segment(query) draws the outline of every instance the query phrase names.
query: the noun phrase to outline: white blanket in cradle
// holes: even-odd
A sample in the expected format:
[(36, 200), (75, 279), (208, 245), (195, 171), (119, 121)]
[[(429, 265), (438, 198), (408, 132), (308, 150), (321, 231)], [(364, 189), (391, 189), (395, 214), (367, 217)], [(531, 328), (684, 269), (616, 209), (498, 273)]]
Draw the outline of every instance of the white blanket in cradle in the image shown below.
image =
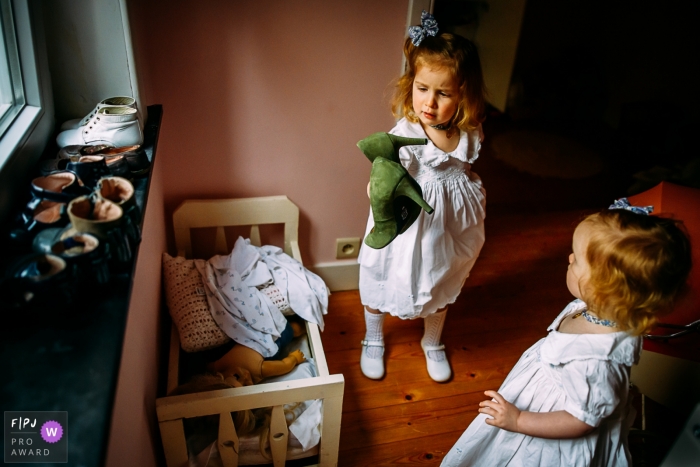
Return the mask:
[(267, 358), (277, 354), (278, 347), (275, 341), (284, 329), (288, 321), (267, 295), (258, 289), (273, 283), (287, 299), (292, 310), (299, 316), (318, 325), (322, 331), (324, 326), (323, 315), (327, 314), (329, 291), (322, 279), (305, 268), (297, 261), (275, 246), (256, 247), (247, 240), (239, 236), (230, 255), (224, 256), (216, 255), (206, 262), (201, 260), (195, 262), (205, 284), (209, 306), (214, 320), (224, 332), (236, 342), (251, 348)]

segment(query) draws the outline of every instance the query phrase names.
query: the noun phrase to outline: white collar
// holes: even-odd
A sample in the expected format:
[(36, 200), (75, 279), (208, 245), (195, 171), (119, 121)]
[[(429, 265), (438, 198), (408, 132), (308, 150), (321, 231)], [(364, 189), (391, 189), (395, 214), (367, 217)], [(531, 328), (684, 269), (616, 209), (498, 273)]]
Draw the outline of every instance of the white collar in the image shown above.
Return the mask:
[(547, 363), (556, 365), (578, 360), (594, 359), (601, 360), (608, 360), (629, 366), (637, 363), (641, 349), (642, 339), (631, 335), (624, 331), (604, 334), (572, 334), (562, 333), (556, 330), (565, 317), (585, 309), (587, 304), (577, 298), (569, 304), (548, 328), (549, 334), (542, 344), (540, 351), (541, 360)]
[(420, 158), (423, 164), (431, 167), (435, 167), (446, 161), (451, 157), (466, 163), (472, 163), (477, 159), (481, 144), (478, 130), (473, 130), (466, 132), (460, 130), (460, 140), (456, 149), (451, 152), (447, 153), (436, 147), (426, 134), (419, 122), (414, 123), (402, 118), (393, 129), (391, 133), (409, 137), (424, 138), (428, 138), (428, 144), (421, 146), (411, 146), (412, 152)]

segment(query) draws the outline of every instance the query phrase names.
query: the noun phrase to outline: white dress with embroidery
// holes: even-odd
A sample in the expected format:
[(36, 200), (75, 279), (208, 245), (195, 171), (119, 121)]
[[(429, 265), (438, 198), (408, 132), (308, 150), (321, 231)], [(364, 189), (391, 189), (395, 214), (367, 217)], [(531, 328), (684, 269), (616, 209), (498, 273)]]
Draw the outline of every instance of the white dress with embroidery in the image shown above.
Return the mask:
[(630, 465), (630, 458), (626, 443), (628, 430), (635, 416), (628, 399), (630, 366), (637, 363), (641, 349), (641, 338), (622, 332), (603, 334), (562, 334), (556, 330), (565, 316), (581, 311), (586, 305), (580, 300), (572, 301), (548, 328), (549, 334), (526, 351), (509, 374), (499, 390), (502, 396), (521, 410), (536, 412), (548, 412), (564, 410), (585, 423), (597, 428), (585, 436), (573, 439), (544, 439), (511, 432), (485, 424), (486, 415), (479, 414), (444, 458), (441, 466), (557, 466), (586, 467), (591, 466), (622, 467)]
[[(405, 146), (399, 151), (402, 164), (422, 188), (424, 200), (435, 209), (432, 215), (422, 212), (412, 226), (383, 249), (374, 249), (363, 244), (359, 255), (360, 271), (359, 289), (363, 305), (406, 319), (424, 317), (455, 301), (478, 256), (484, 242), (485, 192), (479, 177), (471, 171), (471, 164), (477, 159), (480, 146), (480, 131), (461, 132), (457, 148), (450, 154), (440, 150), (429, 140), (426, 146)], [(401, 119), (389, 133), (407, 137), (428, 138), (420, 124)], [(374, 224), (371, 210), (365, 236), (369, 233)]]

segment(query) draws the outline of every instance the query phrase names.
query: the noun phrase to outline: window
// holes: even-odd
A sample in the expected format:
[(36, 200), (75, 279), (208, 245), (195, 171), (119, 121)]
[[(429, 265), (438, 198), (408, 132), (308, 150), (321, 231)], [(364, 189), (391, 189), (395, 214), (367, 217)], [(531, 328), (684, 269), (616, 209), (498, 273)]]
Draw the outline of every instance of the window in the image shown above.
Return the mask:
[(0, 137), (2, 135), (25, 105), (24, 90), (22, 83), (21, 69), (16, 37), (13, 12), (10, 0), (0, 0), (0, 36), (3, 40), (3, 45), (0, 49)]
[(54, 126), (53, 103), (41, 11), (41, 2), (29, 0), (0, 0), (0, 104), (3, 108), (0, 112), (0, 225), (4, 225), (7, 216), (26, 191), (25, 181), (49, 141)]

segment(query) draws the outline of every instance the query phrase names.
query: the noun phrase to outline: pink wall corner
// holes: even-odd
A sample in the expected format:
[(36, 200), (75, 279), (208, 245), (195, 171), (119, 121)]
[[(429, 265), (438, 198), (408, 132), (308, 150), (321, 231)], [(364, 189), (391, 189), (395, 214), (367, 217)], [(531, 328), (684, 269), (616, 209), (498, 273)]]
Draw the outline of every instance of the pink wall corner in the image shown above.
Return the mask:
[(155, 406), (159, 377), (162, 371), (158, 364), (162, 361), (161, 310), (161, 254), (166, 250), (162, 167), (157, 158), (154, 166), (144, 221), (142, 238), (133, 281), (132, 291), (111, 424), (105, 466), (110, 467), (137, 466), (146, 467), (158, 465), (161, 449)]
[(356, 147), (356, 142), (375, 131), (388, 131), (393, 125), (388, 103), (392, 83), (400, 71), (408, 5), (407, 0), (360, 0), (329, 2), (324, 0), (251, 2), (219, 0), (205, 2), (152, 0), (140, 3), (129, 16), (139, 15), (143, 20), (132, 21), (136, 54), (145, 58), (138, 68), (148, 104), (162, 104), (164, 113), (159, 146), (163, 156), (164, 195), (168, 238), (172, 241), (171, 213), (186, 198), (226, 198), (285, 194), (301, 208), (300, 244), (306, 265), (335, 260), (335, 238), (363, 236), (369, 205), (365, 190), (371, 166)]

